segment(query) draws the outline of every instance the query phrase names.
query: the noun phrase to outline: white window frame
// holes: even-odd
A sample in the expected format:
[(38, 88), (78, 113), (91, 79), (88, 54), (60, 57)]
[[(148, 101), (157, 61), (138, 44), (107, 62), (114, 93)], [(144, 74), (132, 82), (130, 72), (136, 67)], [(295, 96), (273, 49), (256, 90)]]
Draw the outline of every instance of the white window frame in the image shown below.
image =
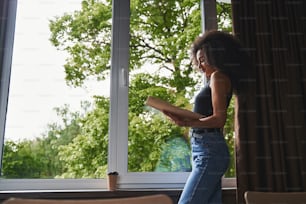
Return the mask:
[(113, 16), (113, 21), (112, 42), (114, 42), (112, 52), (111, 90), (110, 128), (109, 147), (109, 156), (108, 166), (110, 172), (115, 171), (119, 172), (120, 177), (119, 184), (119, 188), (138, 188), (179, 188), (183, 187), (189, 173), (187, 172), (178, 173), (140, 172), (128, 172), (128, 95), (129, 87), (128, 89), (129, 59), (129, 39), (130, 9), (129, 1), (125, 1), (123, 2), (118, 2), (118, 5), (114, 5)]
[[(110, 114), (109, 137), (109, 147), (108, 168), (109, 172), (114, 171), (119, 172), (119, 188), (122, 189), (160, 189), (164, 188), (169, 189), (181, 189), (183, 186), (190, 172), (128, 172), (128, 144), (128, 110), (129, 56), (129, 42), (130, 0), (113, 0), (112, 48), (111, 71)], [(106, 179), (0, 179), (0, 191), (7, 191), (30, 190), (46, 190), (50, 191), (65, 190), (99, 190), (106, 189)], [(10, 78), (10, 72), (16, 12), (17, 4), (17, 0), (11, 0), (12, 4), (10, 12), (10, 25), (7, 31), (11, 39), (7, 41), (11, 49), (7, 50), (7, 63), (2, 67), (4, 72), (4, 81)], [(5, 121), (8, 93), (9, 81), (5, 85), (1, 84), (1, 104), (0, 108), (1, 130), (2, 136), (4, 135)], [(223, 188), (231, 188), (236, 187), (236, 178), (230, 179), (227, 178), (222, 180), (222, 184)], [(3, 141), (4, 137), (0, 142), (0, 149), (2, 153)], [(0, 154), (0, 157), (2, 161), (2, 154)], [(3, 89), (7, 90), (6, 93)], [(202, 0), (201, 3), (205, 2)], [(202, 9), (205, 7), (201, 6)]]
[[(6, 29), (2, 32), (4, 39), (4, 45), (1, 45), (1, 47), (6, 48), (1, 51), (2, 57), (2, 64), (0, 64), (1, 79), (0, 90), (0, 129), (1, 133), (0, 138), (0, 169), (2, 168), (2, 164), (3, 146), (5, 130), (6, 115), (8, 100), (10, 80), (11, 68), (13, 48), (14, 38), (15, 26), (16, 16), (17, 0), (12, 0), (8, 2), (8, 6), (7, 15), (8, 13), (7, 19), (3, 18), (2, 19), (7, 22), (1, 22), (1, 29)], [(1, 41), (2, 43), (2, 38)]]
[[(109, 148), (111, 153), (116, 155), (116, 160), (108, 162), (111, 171), (118, 171), (120, 175), (119, 187), (124, 189), (139, 188), (183, 188), (189, 174), (189, 172), (128, 172), (128, 92), (128, 79), (127, 75), (129, 62), (128, 58), (129, 52), (129, 26), (123, 26), (116, 28), (115, 26), (114, 31), (121, 31), (113, 33), (113, 37), (117, 37), (119, 42), (121, 42), (116, 53), (112, 53), (113, 61), (112, 59), (113, 68), (115, 68), (112, 73), (117, 76), (114, 78), (122, 84), (113, 84), (117, 85), (118, 93), (117, 98), (114, 98), (111, 102), (112, 105), (116, 104), (114, 110), (111, 109), (111, 117), (119, 117), (116, 119), (111, 119), (111, 123), (116, 123), (111, 129), (115, 128), (117, 131), (110, 135), (110, 144)], [(216, 0), (201, 0), (202, 26), (202, 31), (213, 29), (217, 29), (216, 8)], [(231, 188), (236, 187), (236, 178), (224, 178), (222, 181), (222, 188)], [(129, 25), (129, 13), (124, 13), (121, 11), (119, 15), (122, 22), (114, 25)], [(111, 90), (116, 92), (117, 90)]]

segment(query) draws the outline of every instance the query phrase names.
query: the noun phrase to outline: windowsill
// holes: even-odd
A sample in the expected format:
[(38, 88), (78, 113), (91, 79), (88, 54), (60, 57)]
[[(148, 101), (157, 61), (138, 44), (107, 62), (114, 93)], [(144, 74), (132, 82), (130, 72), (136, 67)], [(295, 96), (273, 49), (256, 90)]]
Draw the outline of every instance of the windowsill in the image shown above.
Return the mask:
[[(0, 203), (7, 199), (12, 197), (42, 199), (95, 199), (112, 198), (116, 197), (116, 198), (136, 196), (140, 196), (156, 194), (165, 194), (171, 197), (174, 202), (178, 202), (177, 201), (182, 190), (176, 189), (120, 189), (116, 191), (110, 191), (106, 190), (46, 190), (36, 191), (38, 190), (33, 191), (29, 190), (23, 191), (0, 191)], [(224, 203), (231, 203), (225, 201), (227, 200), (232, 201), (236, 195), (236, 188), (224, 188), (223, 191)]]

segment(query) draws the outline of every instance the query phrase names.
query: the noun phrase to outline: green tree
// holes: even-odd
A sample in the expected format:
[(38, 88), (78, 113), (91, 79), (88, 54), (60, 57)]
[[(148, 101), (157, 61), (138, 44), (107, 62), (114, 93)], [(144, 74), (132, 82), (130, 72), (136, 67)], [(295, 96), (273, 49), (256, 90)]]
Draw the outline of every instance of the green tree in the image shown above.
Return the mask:
[[(170, 102), (185, 108), (191, 109), (189, 101), (200, 79), (191, 66), (188, 54), (191, 42), (200, 32), (200, 12), (198, 0), (152, 0), (148, 1), (140, 0), (131, 0), (130, 45), (130, 65), (131, 77), (129, 90), (129, 160), (128, 167), (129, 171), (185, 171), (190, 169), (188, 145), (186, 150), (188, 128), (179, 128), (168, 121), (158, 112), (143, 106), (145, 100), (148, 95), (158, 96)], [(46, 133), (43, 137), (35, 142), (37, 148), (28, 144), (17, 144), (9, 142), (5, 144), (6, 166), (6, 175), (21, 175), (25, 177), (49, 177), (74, 178), (98, 178), (105, 177), (107, 166), (108, 130), (109, 98), (98, 96), (94, 99), (93, 107), (83, 106), (84, 113), (70, 112), (69, 107), (57, 108), (57, 113), (62, 119), (62, 124), (50, 124)], [(66, 13), (51, 20), (50, 25), (51, 34), (50, 41), (57, 49), (66, 51), (69, 55), (64, 66), (67, 84), (71, 86), (86, 86), (86, 80), (103, 80), (108, 76), (110, 67), (111, 25), (111, 1), (83, 0), (81, 9), (70, 14)], [(230, 6), (222, 3), (217, 6), (219, 15), (218, 22), (225, 30), (230, 30)], [(144, 65), (149, 68), (159, 66), (159, 70), (152, 74), (133, 74), (133, 70), (141, 69)], [(232, 126), (233, 120), (229, 118), (226, 128), (228, 141), (232, 141), (232, 129), (227, 128)], [(29, 175), (24, 175), (19, 171), (23, 165), (31, 166), (30, 162), (34, 167), (26, 172), (36, 172)], [(175, 153), (169, 150), (173, 145), (181, 145)], [(36, 149), (36, 155), (30, 154), (31, 149)], [(29, 165), (25, 163), (28, 154)], [(36, 166), (35, 161), (40, 161)], [(229, 176), (234, 172), (230, 171)], [(163, 75), (167, 71), (167, 76)], [(174, 153), (177, 157), (173, 157)]]
[[(193, 1), (179, 1), (131, 1), (131, 26), (130, 57), (130, 70), (140, 69), (146, 63), (158, 64), (160, 68), (171, 73), (169, 77), (162, 77), (157, 75), (152, 78), (140, 78), (144, 76), (139, 75), (135, 77), (130, 88), (129, 141), (129, 170), (136, 171), (153, 171), (160, 156), (161, 146), (172, 137), (184, 137), (184, 132), (168, 122), (161, 121), (160, 117), (151, 117), (150, 123), (141, 123), (144, 116), (141, 112), (145, 99), (149, 95), (156, 95), (174, 102), (180, 102), (183, 107), (188, 102), (185, 98), (187, 90), (191, 90), (196, 82), (193, 76), (193, 70), (190, 64), (188, 54), (190, 43), (200, 31), (200, 27), (195, 25), (200, 18), (199, 5)], [(66, 14), (61, 17), (57, 17), (49, 23), (52, 34), (50, 40), (59, 49), (67, 51), (70, 55), (65, 66), (67, 84), (75, 86), (82, 86), (85, 80), (93, 77), (99, 80), (106, 77), (109, 69), (110, 47), (110, 26), (111, 14), (110, 1), (82, 1), (82, 9), (71, 14)], [(86, 172), (92, 176), (93, 172), (86, 167), (93, 166), (82, 162), (85, 154), (86, 147), (82, 143), (84, 139), (81, 134), (69, 145), (61, 147), (62, 157), (67, 167), (67, 175), (74, 177), (82, 174), (86, 177)], [(87, 134), (86, 138), (92, 137), (98, 141), (107, 134), (97, 138), (97, 135)], [(145, 150), (142, 155), (136, 156), (134, 152), (140, 152), (139, 149)], [(92, 148), (91, 156), (99, 156), (92, 152), (96, 151)], [(97, 151), (107, 152), (105, 147)], [(151, 81), (159, 85), (153, 87)], [(170, 132), (160, 132), (170, 128)], [(171, 89), (171, 97), (168, 97)], [(100, 120), (98, 117), (92, 120)], [(94, 134), (102, 134), (101, 131)], [(70, 159), (77, 156), (78, 159)], [(79, 163), (74, 165), (73, 161)], [(178, 97), (182, 99), (177, 101)], [(140, 159), (144, 161), (139, 163)]]
[[(172, 73), (170, 78), (164, 78), (163, 82), (168, 84), (169, 86), (177, 89), (177, 92), (186, 91), (185, 87), (191, 87), (196, 83), (191, 76), (193, 71), (189, 61), (187, 52), (194, 37), (200, 33), (200, 26), (199, 22), (200, 16), (199, 5), (197, 0), (184, 0), (180, 1), (170, 0), (155, 0), (151, 1), (135, 0), (131, 2), (131, 14), (130, 33), (131, 37), (130, 46), (130, 70), (139, 69), (145, 63), (158, 64), (162, 69), (166, 69)], [(52, 33), (50, 39), (53, 45), (59, 49), (67, 51), (70, 56), (65, 65), (66, 79), (68, 84), (76, 86), (81, 86), (85, 80), (90, 77), (94, 77), (99, 80), (103, 79), (107, 76), (110, 65), (110, 53), (111, 5), (109, 1), (87, 0), (83, 0), (81, 11), (76, 11), (72, 14), (67, 14), (50, 21), (50, 29)]]
[[(63, 163), (59, 158), (59, 146), (68, 144), (80, 133), (80, 126), (78, 122), (82, 114), (78, 112), (71, 113), (67, 104), (61, 108), (55, 108), (55, 110), (60, 119), (62, 119), (62, 124), (54, 123), (48, 125), (47, 128), (46, 133), (42, 133), (41, 137), (29, 140), (17, 141), (6, 141), (4, 147), (4, 153), (2, 175), (7, 178), (53, 178), (64, 173)], [(85, 109), (88, 105), (84, 102), (83, 109)]]
[(55, 19), (50, 21), (50, 25), (51, 35), (50, 40), (53, 45), (60, 50), (65, 50), (69, 55), (64, 66), (66, 75), (66, 83), (73, 86), (82, 86), (86, 78), (93, 77), (97, 80), (103, 80), (108, 73), (110, 66), (110, 52), (111, 30), (111, 22), (112, 12), (111, 3), (109, 0), (102, 2), (95, 0), (84, 0), (82, 3), (82, 7), (80, 11), (76, 11), (72, 14), (67, 13), (60, 17), (55, 17)]
[(4, 151), (3, 164), (2, 173), (3, 177), (8, 178), (39, 178), (43, 176), (44, 168), (44, 161), (41, 160), (40, 154), (42, 150), (39, 146), (39, 142), (37, 140), (33, 141), (29, 141), (25, 140), (25, 141), (16, 142), (10, 141), (5, 142)]
[[(156, 168), (156, 158), (160, 155), (161, 149), (155, 150), (149, 147), (157, 142), (153, 137), (159, 134), (164, 136), (157, 145), (161, 146), (174, 135), (183, 139), (186, 135), (186, 130), (174, 127), (160, 121), (160, 116), (150, 116), (150, 123), (143, 123), (144, 119), (148, 119), (147, 111), (142, 107), (148, 94), (158, 96), (176, 104), (190, 109), (188, 101), (195, 89), (195, 84), (199, 82), (198, 75), (195, 75), (189, 59), (188, 52), (191, 42), (200, 32), (200, 9), (198, 0), (184, 0), (180, 1), (172, 0), (132, 0), (131, 5), (130, 32), (130, 71), (141, 69), (145, 64), (148, 68), (152, 65), (158, 66), (160, 71), (154, 75), (138, 74), (132, 76), (129, 97), (129, 167), (132, 171), (141, 170), (147, 171)], [(99, 80), (107, 76), (110, 65), (110, 38), (111, 6), (110, 1), (84, 0), (80, 11), (58, 17), (50, 21), (51, 41), (56, 48), (69, 52), (70, 56), (65, 66), (67, 84), (81, 87), (85, 81), (93, 77)], [(226, 4), (218, 4), (218, 24), (224, 26), (226, 30), (230, 30), (230, 20), (228, 20), (230, 6)], [(135, 156), (134, 152), (140, 153), (143, 149), (145, 155)], [(163, 71), (168, 71), (167, 77), (159, 75)], [(155, 128), (162, 130), (164, 128), (167, 133), (156, 132)], [(145, 167), (136, 166), (140, 163)], [(137, 162), (143, 160), (147, 163)], [(170, 127), (170, 132), (166, 131)]]
[(230, 102), (227, 113), (227, 120), (223, 130), (225, 139), (227, 143), (229, 148), (230, 158), (230, 162), (229, 167), (227, 171), (224, 176), (229, 178), (231, 177), (235, 177), (236, 173), (236, 170), (235, 165), (236, 167), (235, 160), (235, 151), (234, 146), (235, 146), (234, 127), (234, 113), (235, 115), (234, 109), (235, 111), (234, 104), (234, 98), (232, 98), (232, 99)]
[[(177, 162), (168, 160), (166, 163), (165, 154), (169, 157), (174, 156), (166, 152), (176, 138), (181, 138), (184, 142), (183, 147), (186, 147), (186, 141), (187, 135), (186, 129), (178, 127), (167, 120), (164, 115), (149, 108), (143, 105), (148, 95), (156, 96), (180, 106), (185, 107), (188, 101), (183, 95), (181, 97), (172, 90), (159, 84), (160, 77), (142, 73), (133, 76), (130, 85), (129, 99), (130, 103), (129, 110), (129, 145), (128, 154), (129, 152), (128, 167), (129, 171), (176, 171), (190, 169), (190, 160), (186, 161), (186, 154), (189, 158), (189, 147), (186, 152), (179, 146), (175, 146), (182, 151), (177, 152), (176, 156)], [(174, 163), (181, 163), (181, 165), (171, 165)], [(160, 167), (164, 164), (164, 168)]]
[(108, 141), (108, 127), (109, 105), (109, 100), (104, 97), (96, 97), (94, 106), (93, 110), (88, 111), (84, 116), (79, 118), (78, 120), (81, 130), (73, 139), (69, 144), (59, 146), (59, 158), (64, 164), (65, 172), (57, 177), (66, 178), (98, 178), (105, 177), (106, 173), (107, 165)]
[[(59, 175), (61, 175), (67, 170), (63, 167), (65, 166), (65, 162), (60, 159), (59, 154), (61, 146), (69, 144), (79, 134), (81, 130), (81, 126), (79, 121), (83, 116), (87, 110), (89, 103), (83, 102), (81, 106), (82, 110), (75, 112), (71, 112), (69, 105), (64, 105), (63, 107), (59, 107), (53, 108), (60, 120), (62, 121), (48, 124), (46, 133), (42, 134), (42, 137), (38, 139), (41, 141), (41, 147), (44, 151), (44, 155), (40, 156), (48, 162), (45, 166), (49, 172), (48, 174), (53, 178)], [(80, 112), (83, 110), (85, 112)]]

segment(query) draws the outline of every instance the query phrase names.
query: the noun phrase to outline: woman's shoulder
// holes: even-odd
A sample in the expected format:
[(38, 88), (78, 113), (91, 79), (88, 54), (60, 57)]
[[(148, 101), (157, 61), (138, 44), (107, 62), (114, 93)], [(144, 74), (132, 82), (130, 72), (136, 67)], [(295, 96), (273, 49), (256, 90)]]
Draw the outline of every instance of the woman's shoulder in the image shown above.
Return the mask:
[(230, 89), (231, 91), (231, 81), (229, 77), (225, 74), (220, 71), (216, 71), (212, 73), (210, 77), (211, 84), (216, 84), (214, 85), (220, 86), (220, 85), (224, 87), (227, 87), (229, 92)]
[(222, 80), (222, 82), (230, 82), (230, 78), (225, 74), (220, 71), (216, 70), (218, 71), (215, 71), (211, 74), (210, 79), (216, 81)]

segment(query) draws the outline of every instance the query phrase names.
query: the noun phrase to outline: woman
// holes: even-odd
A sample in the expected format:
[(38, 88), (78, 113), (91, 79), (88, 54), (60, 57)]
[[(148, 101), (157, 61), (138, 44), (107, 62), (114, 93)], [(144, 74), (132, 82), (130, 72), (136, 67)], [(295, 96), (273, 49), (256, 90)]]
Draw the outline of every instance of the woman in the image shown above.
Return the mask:
[(207, 82), (195, 98), (194, 107), (193, 111), (206, 116), (197, 120), (190, 120), (165, 112), (165, 113), (176, 125), (187, 127), (191, 127), (190, 132), (193, 168), (179, 200), (179, 204), (195, 204), (199, 203), (204, 204), (217, 204), (222, 203), (221, 186), (221, 179), (228, 167), (229, 161), (229, 151), (223, 136), (222, 129), (225, 124), (227, 116), (227, 109), (233, 93), (240, 94), (243, 90), (240, 84), (244, 78), (246, 66), (247, 58), (238, 40), (231, 35), (220, 31), (209, 31), (195, 40), (191, 49), (191, 57), (193, 64), (202, 71), (207, 79)]

